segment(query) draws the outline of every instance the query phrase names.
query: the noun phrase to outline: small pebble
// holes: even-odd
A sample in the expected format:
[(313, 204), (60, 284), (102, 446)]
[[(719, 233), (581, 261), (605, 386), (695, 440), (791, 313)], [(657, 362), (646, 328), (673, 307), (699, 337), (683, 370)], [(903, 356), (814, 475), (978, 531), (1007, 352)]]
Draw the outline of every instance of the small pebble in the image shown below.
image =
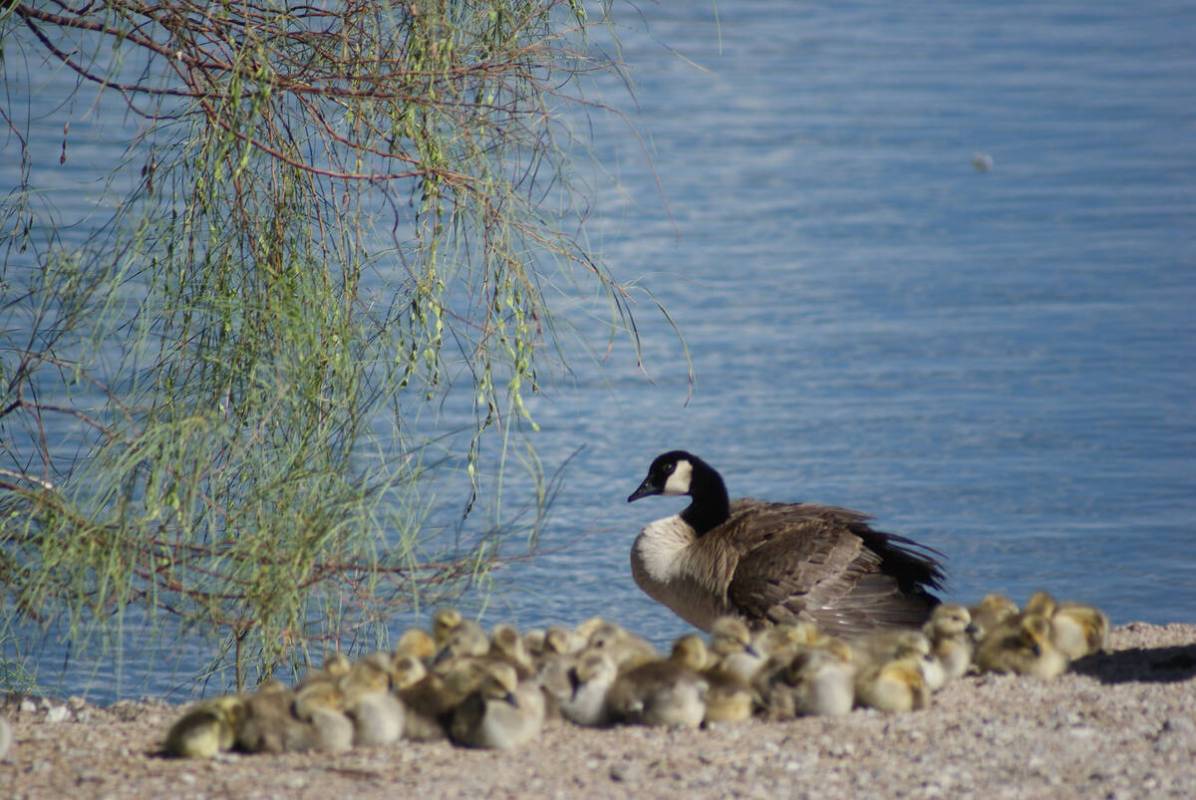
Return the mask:
[(1171, 717), (1164, 721), (1161, 732), (1174, 735), (1176, 734), (1196, 737), (1196, 722), (1187, 717), (1178, 716)]
[(629, 783), (638, 780), (642, 775), (644, 767), (636, 762), (627, 762), (625, 763), (613, 765), (610, 769), (610, 777), (612, 781)]

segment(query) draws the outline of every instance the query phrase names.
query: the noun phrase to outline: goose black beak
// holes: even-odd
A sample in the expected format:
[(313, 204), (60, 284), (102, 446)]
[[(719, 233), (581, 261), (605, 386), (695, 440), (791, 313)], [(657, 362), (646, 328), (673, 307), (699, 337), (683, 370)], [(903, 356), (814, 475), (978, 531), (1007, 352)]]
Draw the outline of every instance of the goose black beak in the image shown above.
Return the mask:
[(628, 497), (627, 502), (629, 503), (646, 496), (660, 494), (660, 489), (652, 485), (650, 476), (645, 479), (635, 491)]

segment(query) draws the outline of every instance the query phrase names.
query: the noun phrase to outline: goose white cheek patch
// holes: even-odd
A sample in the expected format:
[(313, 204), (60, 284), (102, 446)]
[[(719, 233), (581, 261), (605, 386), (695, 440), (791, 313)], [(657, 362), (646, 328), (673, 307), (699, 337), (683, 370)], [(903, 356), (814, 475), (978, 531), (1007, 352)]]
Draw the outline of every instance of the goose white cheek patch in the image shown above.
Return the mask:
[(684, 495), (688, 493), (690, 489), (692, 474), (692, 464), (687, 460), (679, 460), (666, 482), (663, 493), (665, 495)]

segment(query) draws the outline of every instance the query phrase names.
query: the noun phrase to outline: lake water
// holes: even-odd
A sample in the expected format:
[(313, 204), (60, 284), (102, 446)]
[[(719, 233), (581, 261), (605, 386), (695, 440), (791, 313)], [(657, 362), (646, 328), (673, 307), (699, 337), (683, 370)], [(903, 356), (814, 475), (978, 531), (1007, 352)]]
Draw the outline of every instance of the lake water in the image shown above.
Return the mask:
[[(1037, 588), (1102, 605), (1116, 622), (1196, 620), (1196, 5), (1076, 2), (1028, 3), (662, 4), (620, 8), (619, 35), (637, 103), (629, 103), (613, 79), (589, 84), (586, 93), (625, 108), (638, 138), (615, 116), (594, 115), (594, 152), (606, 171), (589, 175), (597, 193), (589, 240), (619, 279), (648, 287), (673, 316), (691, 352), (697, 381), (689, 398), (684, 349), (644, 295), (636, 305), (647, 373), (622, 343), (598, 367), (574, 357), (575, 372), (550, 384), (530, 407), (542, 430), (534, 439), (550, 470), (576, 450), (537, 557), (502, 569), (485, 620), (509, 619), (524, 627), (608, 614), (661, 642), (685, 630), (684, 624), (638, 591), (629, 575), (626, 553), (639, 527), (682, 506), (676, 498), (625, 503), (656, 453), (689, 448), (722, 470), (733, 495), (837, 503), (873, 513), (878, 527), (905, 533), (948, 554), (948, 597), (969, 600), (999, 590), (1021, 599)], [(64, 670), (61, 648), (46, 647), (37, 666), (47, 687), (101, 698), (171, 690), (179, 680), (141, 674), (131, 653), (118, 686), (102, 667), (74, 662)], [(111, 165), (114, 142), (97, 139), (78, 171)], [(59, 143), (50, 142), (37, 152), (51, 169)], [(992, 158), (991, 171), (973, 167), (976, 152)], [(72, 139), (87, 136), (86, 120), (72, 124)]]

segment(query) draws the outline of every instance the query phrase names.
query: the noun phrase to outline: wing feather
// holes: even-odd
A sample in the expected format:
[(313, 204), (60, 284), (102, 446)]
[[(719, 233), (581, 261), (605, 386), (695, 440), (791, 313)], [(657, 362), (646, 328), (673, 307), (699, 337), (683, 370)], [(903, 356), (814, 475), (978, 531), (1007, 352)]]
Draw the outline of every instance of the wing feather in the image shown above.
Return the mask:
[(943, 573), (931, 550), (904, 538), (871, 529), (866, 515), (848, 509), (812, 504), (783, 504), (744, 499), (733, 502), (729, 519), (706, 537), (711, 550), (719, 550), (723, 564), (732, 555), (734, 563), (724, 590), (727, 605), (754, 625), (812, 620), (829, 633), (846, 636), (873, 628), (921, 624), (937, 600), (926, 590), (939, 587)]

